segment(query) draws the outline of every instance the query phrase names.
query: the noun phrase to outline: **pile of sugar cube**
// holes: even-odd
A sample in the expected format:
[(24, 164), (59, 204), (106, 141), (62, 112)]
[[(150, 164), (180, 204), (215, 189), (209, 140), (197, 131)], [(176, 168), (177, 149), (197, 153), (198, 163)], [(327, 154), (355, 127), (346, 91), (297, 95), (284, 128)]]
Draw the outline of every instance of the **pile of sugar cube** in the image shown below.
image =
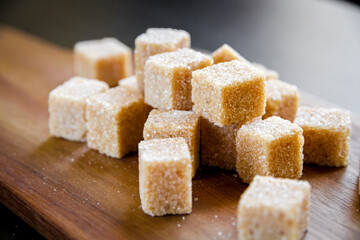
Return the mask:
[(299, 105), (299, 95), (297, 87), (279, 80), (278, 73), (259, 64), (251, 63), (225, 43), (210, 56), (190, 48), (190, 35), (186, 31), (166, 28), (151, 28), (135, 39), (135, 75), (133, 75), (132, 50), (116, 39), (110, 38), (80, 42), (74, 46), (74, 64), (75, 76), (49, 93), (49, 126), (51, 135), (74, 141), (86, 141), (88, 147), (114, 158), (121, 158), (130, 152), (139, 151), (139, 189), (143, 212), (153, 216), (160, 216), (170, 214), (187, 214), (192, 212), (192, 180), (195, 176), (199, 164), (236, 171), (243, 182), (251, 184), (241, 197), (238, 208), (238, 236), (242, 239), (301, 239), (307, 226), (309, 216), (310, 186), (309, 182), (296, 180), (302, 176), (304, 163), (341, 167), (347, 165), (351, 121), (349, 112), (339, 109), (312, 108)]

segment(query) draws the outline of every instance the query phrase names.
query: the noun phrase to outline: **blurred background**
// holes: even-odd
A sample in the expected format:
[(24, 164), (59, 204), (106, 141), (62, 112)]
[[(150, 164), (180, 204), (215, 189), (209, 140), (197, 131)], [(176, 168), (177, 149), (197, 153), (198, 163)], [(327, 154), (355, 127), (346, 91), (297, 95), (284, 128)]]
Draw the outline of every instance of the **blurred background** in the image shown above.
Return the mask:
[[(110, 1), (92, 0), (68, 0), (56, 1), (34, 0), (0, 0), (0, 24), (6, 24), (67, 48), (72, 48), (76, 41), (100, 38), (106, 36), (115, 37), (130, 47), (134, 47), (134, 39), (149, 27), (167, 27), (183, 29), (189, 32), (192, 38), (192, 47), (212, 51), (226, 42), (250, 61), (260, 63), (279, 72), (281, 80), (297, 85), (301, 89), (334, 103), (355, 113), (360, 115), (360, 6), (354, 1), (316, 0), (229, 0), (215, 1), (159, 0), (155, 1), (137, 0)], [(41, 239), (40, 235), (5, 207), (0, 205), (1, 222), (0, 227), (0, 239)]]

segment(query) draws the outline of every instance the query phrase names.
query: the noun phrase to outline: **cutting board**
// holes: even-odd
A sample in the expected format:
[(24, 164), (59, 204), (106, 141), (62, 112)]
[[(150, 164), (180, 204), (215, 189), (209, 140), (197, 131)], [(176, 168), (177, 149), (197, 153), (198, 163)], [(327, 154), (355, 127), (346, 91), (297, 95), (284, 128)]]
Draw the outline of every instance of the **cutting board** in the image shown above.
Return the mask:
[[(122, 159), (109, 158), (87, 147), (85, 143), (72, 142), (48, 136), (47, 96), (51, 90), (72, 76), (72, 52), (6, 26), (0, 26), (0, 201), (42, 234), (50, 239), (236, 239), (236, 208), (240, 197), (247, 185), (241, 182), (235, 172), (211, 168), (201, 168), (193, 181), (193, 212), (189, 215), (157, 217), (150, 217), (141, 211), (138, 185), (138, 167), (137, 154), (133, 153)], [(358, 116), (353, 116), (349, 167), (343, 168), (305, 166), (302, 179), (309, 181), (312, 186), (310, 221), (305, 239), (360, 239), (360, 220), (358, 187), (360, 132), (360, 122)], [(333, 105), (301, 91), (302, 104), (329, 107)]]

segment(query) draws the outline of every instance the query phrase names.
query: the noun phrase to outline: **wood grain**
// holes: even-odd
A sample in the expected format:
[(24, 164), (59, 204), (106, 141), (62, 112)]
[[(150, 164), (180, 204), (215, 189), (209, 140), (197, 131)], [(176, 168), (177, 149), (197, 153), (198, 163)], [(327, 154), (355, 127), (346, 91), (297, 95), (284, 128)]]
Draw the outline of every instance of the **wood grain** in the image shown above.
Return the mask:
[[(240, 196), (247, 186), (240, 181), (235, 173), (211, 168), (204, 168), (199, 171), (193, 182), (193, 212), (189, 215), (180, 216), (150, 217), (141, 211), (138, 187), (138, 166), (136, 152), (120, 160), (106, 157), (87, 148), (86, 144), (48, 137), (48, 123), (47, 100), (49, 91), (72, 76), (72, 51), (63, 49), (8, 27), (0, 26), (0, 201), (49, 239), (188, 239), (236, 239), (235, 219), (236, 215), (235, 210)], [(359, 168), (360, 122), (358, 116), (353, 116), (349, 166), (345, 168), (336, 168), (305, 166), (303, 178), (312, 184), (312, 190), (310, 224), (305, 239), (360, 239), (360, 227), (359, 196), (357, 192), (357, 184)], [(317, 106), (333, 106), (328, 103), (306, 93), (302, 93), (302, 104)]]

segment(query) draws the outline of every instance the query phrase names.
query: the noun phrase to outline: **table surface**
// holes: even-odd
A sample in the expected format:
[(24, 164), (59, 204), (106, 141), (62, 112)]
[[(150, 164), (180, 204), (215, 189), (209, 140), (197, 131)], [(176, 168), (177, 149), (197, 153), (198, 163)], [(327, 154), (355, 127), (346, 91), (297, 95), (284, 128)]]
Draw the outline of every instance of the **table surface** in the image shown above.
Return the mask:
[[(359, 95), (360, 81), (360, 11), (358, 6), (346, 2), (324, 1), (267, 1), (224, 1), (204, 4), (192, 1), (161, 1), (156, 3), (145, 1), (132, 1), (112, 2), (90, 1), (60, 1), (53, 3), (46, 1), (1, 1), (0, 6), (0, 22), (12, 25), (65, 47), (71, 47), (76, 41), (107, 36), (114, 36), (132, 47), (134, 38), (148, 27), (171, 27), (184, 29), (192, 33), (192, 47), (213, 50), (226, 42), (251, 61), (260, 62), (278, 71), (283, 80), (296, 84), (301, 88), (337, 104), (356, 113), (360, 113)], [(22, 238), (30, 236), (38, 239), (40, 236), (1, 205), (0, 214), (9, 218), (6, 225), (0, 225), (0, 238)]]

